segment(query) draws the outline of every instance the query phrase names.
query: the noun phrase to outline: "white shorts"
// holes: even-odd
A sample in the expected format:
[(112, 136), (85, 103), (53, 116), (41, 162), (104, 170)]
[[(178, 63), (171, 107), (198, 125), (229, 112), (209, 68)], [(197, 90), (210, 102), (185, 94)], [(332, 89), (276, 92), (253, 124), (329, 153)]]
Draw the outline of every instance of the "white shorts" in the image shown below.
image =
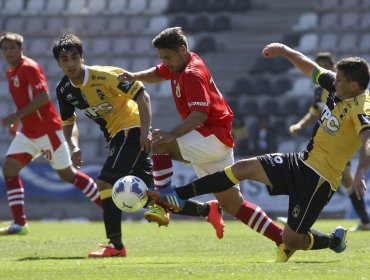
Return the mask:
[(178, 138), (177, 139), (181, 154), (184, 159), (190, 162), (193, 167), (198, 178), (200, 178), (206, 175), (221, 171), (226, 167), (233, 164), (234, 160), (233, 149), (229, 147), (224, 144), (214, 135), (212, 135), (205, 137), (195, 130), (194, 130)]
[(42, 155), (47, 159), (53, 169), (58, 170), (66, 168), (72, 164), (69, 149), (62, 130), (58, 130), (56, 133), (61, 143), (57, 150), (54, 151), (51, 143), (47, 135), (37, 138), (32, 139), (27, 137), (22, 133), (18, 131), (12, 142), (6, 154), (7, 155), (23, 153), (31, 154), (33, 160)]

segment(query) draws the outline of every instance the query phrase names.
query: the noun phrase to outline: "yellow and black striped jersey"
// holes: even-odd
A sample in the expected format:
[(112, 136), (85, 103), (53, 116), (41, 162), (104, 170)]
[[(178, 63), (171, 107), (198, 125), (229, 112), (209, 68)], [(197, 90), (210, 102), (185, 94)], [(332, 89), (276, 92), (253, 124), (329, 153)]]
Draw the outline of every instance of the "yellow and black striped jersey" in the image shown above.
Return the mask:
[(323, 68), (317, 68), (313, 74), (313, 80), (329, 92), (327, 100), (313, 131), (313, 135), (307, 147), (307, 152), (304, 153), (304, 159), (305, 163), (317, 172), (321, 176), (331, 183), (331, 187), (336, 190), (340, 182), (342, 173), (347, 163), (354, 155), (361, 145), (361, 141), (359, 137), (360, 132), (366, 129), (370, 128), (370, 97), (368, 91), (361, 95), (344, 100), (339, 100), (335, 94), (335, 88), (333, 84), (335, 79), (335, 73), (328, 71)]
[(128, 82), (122, 82), (117, 78), (117, 74), (122, 73), (124, 69), (110, 66), (88, 66), (84, 65), (85, 75), (83, 83), (79, 85), (74, 85), (67, 76), (64, 76), (57, 86), (56, 91), (61, 117), (64, 125), (73, 124), (76, 120), (75, 107), (79, 109), (89, 118), (95, 121), (100, 127), (108, 142), (119, 130), (128, 129), (134, 127), (140, 127), (140, 120), (138, 106), (134, 101), (144, 89), (143, 85), (140, 81)]

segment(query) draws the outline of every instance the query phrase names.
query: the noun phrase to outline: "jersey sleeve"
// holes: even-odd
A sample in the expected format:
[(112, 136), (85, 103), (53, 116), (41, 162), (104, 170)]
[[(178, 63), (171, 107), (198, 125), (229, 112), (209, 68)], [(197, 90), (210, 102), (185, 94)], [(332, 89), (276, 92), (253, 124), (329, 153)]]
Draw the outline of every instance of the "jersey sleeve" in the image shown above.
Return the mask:
[(66, 101), (66, 97), (60, 89), (59, 85), (58, 85), (56, 90), (56, 94), (58, 103), (63, 126), (66, 125), (70, 125), (75, 123), (77, 118), (75, 112), (75, 106), (71, 104)]
[(46, 79), (42, 69), (41, 66), (37, 65), (29, 65), (26, 70), (28, 82), (32, 89), (33, 95), (37, 95), (41, 92), (48, 92), (48, 87)]
[(107, 80), (109, 88), (114, 92), (119, 92), (117, 93), (129, 99), (136, 100), (140, 93), (145, 90), (144, 84), (140, 81), (126, 82), (128, 81), (120, 81), (117, 77), (117, 73), (122, 73), (123, 69), (116, 69), (113, 73), (109, 73), (107, 76)]
[(163, 79), (168, 80), (171, 78), (170, 70), (162, 63), (156, 66), (156, 71), (159, 76)]
[(327, 90), (329, 92), (335, 92), (334, 82), (336, 77), (336, 75), (334, 72), (326, 70), (327, 69), (320, 67), (316, 67), (318, 68), (315, 68), (312, 74), (312, 78), (314, 83), (319, 85), (323, 88)]
[(366, 129), (369, 129), (370, 127), (370, 102), (369, 98), (367, 98), (367, 102), (364, 103), (364, 107), (362, 108), (356, 108), (355, 114), (356, 114), (354, 123), (357, 134), (360, 134), (360, 132)]
[(204, 112), (208, 113), (209, 111), (210, 100), (209, 91), (208, 87), (207, 82), (204, 77), (191, 72), (188, 72), (185, 77), (184, 85), (186, 94), (187, 101), (190, 111), (197, 111)]

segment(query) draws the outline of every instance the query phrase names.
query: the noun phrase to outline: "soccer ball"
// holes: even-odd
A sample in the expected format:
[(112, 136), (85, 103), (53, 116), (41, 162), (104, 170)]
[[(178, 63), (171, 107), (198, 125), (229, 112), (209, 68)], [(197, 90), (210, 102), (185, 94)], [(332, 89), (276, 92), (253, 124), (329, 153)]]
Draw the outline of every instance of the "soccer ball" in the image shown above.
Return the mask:
[(121, 178), (117, 180), (113, 187), (112, 193), (112, 197), (113, 201), (117, 207), (121, 210), (125, 212), (134, 212), (138, 210), (144, 206), (147, 202), (148, 196), (146, 192), (148, 188), (144, 182), (138, 177), (129, 175)]

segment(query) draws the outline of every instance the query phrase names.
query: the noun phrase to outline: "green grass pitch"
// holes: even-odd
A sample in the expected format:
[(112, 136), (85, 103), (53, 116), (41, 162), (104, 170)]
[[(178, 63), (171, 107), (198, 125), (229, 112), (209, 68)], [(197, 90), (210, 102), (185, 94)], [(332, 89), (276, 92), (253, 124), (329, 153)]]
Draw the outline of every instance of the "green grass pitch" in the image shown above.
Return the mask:
[[(370, 232), (362, 232), (348, 233), (348, 247), (344, 253), (336, 254), (330, 250), (312, 251), (298, 251), (288, 263), (274, 263), (275, 255), (275, 244), (237, 221), (226, 221), (225, 236), (222, 240), (218, 240), (211, 225), (202, 221), (176, 221), (171, 222), (168, 228), (159, 228), (153, 224), (137, 222), (122, 222), (124, 240), (128, 254), (128, 258), (89, 259), (86, 255), (89, 251), (97, 249), (96, 244), (105, 241), (104, 225), (99, 222), (76, 223), (70, 222), (29, 222), (30, 234), (25, 236), (0, 236), (0, 279), (8, 280), (15, 279), (36, 280), (45, 279), (49, 280), (60, 279), (149, 279), (198, 279), (316, 279), (370, 279)], [(341, 220), (321, 220), (316, 223), (315, 228), (329, 233), (336, 226), (340, 224), (346, 227), (354, 226), (357, 221)]]

